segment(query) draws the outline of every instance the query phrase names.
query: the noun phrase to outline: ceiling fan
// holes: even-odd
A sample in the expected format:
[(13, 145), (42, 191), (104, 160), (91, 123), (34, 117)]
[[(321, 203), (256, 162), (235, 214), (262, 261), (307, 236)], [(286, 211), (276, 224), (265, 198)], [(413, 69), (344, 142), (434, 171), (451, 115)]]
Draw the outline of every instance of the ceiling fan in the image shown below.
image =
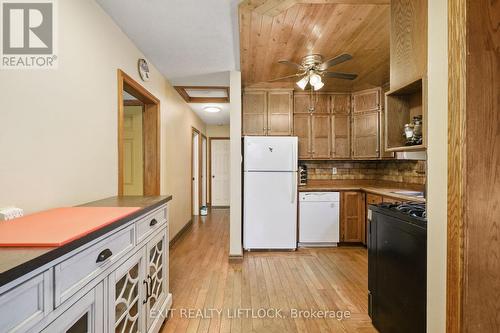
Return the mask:
[(301, 64), (298, 64), (288, 60), (282, 60), (277, 63), (293, 67), (299, 71), (295, 74), (271, 80), (268, 82), (273, 82), (298, 77), (302, 78), (296, 82), (297, 86), (304, 91), (309, 84), (312, 89), (316, 91), (324, 87), (323, 79), (324, 77), (331, 78), (336, 78), (340, 79), (353, 80), (357, 78), (357, 74), (344, 73), (338, 72), (328, 72), (327, 70), (331, 67), (352, 59), (353, 57), (348, 54), (342, 54), (323, 62), (323, 56), (319, 54), (313, 54), (303, 57)]

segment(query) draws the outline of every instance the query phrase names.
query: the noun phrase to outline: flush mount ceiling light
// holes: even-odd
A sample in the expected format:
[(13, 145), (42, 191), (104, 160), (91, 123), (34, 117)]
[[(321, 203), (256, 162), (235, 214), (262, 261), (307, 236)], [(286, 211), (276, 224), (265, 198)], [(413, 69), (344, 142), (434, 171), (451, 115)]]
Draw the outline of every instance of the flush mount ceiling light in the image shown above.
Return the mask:
[(205, 107), (203, 110), (210, 113), (217, 113), (221, 111), (221, 108), (213, 106), (207, 106), (209, 107)]

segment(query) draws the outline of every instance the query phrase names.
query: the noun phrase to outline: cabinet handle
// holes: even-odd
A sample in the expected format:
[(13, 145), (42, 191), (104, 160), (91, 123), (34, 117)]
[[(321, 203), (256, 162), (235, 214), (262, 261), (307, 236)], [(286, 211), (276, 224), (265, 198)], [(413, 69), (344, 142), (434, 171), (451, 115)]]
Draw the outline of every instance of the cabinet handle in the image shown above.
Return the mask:
[(149, 277), (148, 275), (148, 279), (143, 280), (143, 285), (146, 285), (146, 297), (143, 301), (143, 304), (146, 304), (149, 298)]
[(158, 222), (156, 219), (152, 219), (150, 222), (149, 226), (150, 224), (150, 228), (151, 227), (155, 226)]
[(97, 258), (96, 263), (98, 263), (102, 262), (106, 260), (112, 256), (112, 251), (109, 249), (105, 249), (99, 254)]

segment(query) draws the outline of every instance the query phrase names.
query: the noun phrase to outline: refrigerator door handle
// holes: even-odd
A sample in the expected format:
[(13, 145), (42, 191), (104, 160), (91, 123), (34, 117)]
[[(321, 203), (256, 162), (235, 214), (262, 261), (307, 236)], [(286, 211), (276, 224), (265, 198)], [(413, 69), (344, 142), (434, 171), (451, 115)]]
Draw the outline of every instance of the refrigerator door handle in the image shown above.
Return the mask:
[(291, 202), (292, 204), (295, 203), (296, 193), (296, 184), (297, 178), (296, 180), (297, 175), (294, 171), (292, 174), (292, 182), (291, 187), (292, 185), (291, 192)]

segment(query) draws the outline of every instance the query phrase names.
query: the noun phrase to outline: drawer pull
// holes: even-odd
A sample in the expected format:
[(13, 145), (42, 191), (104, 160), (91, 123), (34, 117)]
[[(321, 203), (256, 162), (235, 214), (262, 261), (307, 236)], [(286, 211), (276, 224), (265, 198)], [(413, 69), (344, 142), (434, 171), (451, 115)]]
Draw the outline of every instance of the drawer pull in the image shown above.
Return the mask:
[(152, 219), (150, 222), (149, 226), (150, 224), (150, 228), (151, 227), (155, 226), (158, 222), (156, 219)]
[(105, 249), (99, 254), (97, 258), (96, 263), (99, 263), (104, 261), (111, 257), (113, 253), (112, 252), (110, 249)]

